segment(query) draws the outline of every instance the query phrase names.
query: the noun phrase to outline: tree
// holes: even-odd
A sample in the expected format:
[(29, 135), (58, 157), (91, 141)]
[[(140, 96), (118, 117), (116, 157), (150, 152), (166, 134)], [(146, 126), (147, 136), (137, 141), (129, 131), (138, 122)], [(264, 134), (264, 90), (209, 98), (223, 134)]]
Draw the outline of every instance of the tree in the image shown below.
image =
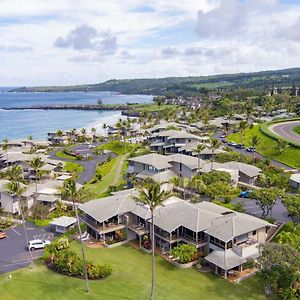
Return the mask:
[(241, 121), (238, 126), (238, 129), (240, 133), (240, 138), (241, 148), (241, 152), (240, 159), (242, 159), (243, 151), (243, 141), (244, 133), (246, 129), (248, 126), (248, 125), (247, 121)]
[(104, 135), (106, 139), (107, 133), (107, 127), (108, 127), (106, 123), (104, 123), (103, 122), (102, 127), (104, 130)]
[(39, 178), (41, 169), (45, 164), (40, 157), (34, 157), (30, 163), (31, 168), (34, 169), (35, 173), (35, 203), (37, 200), (37, 182)]
[(172, 255), (179, 258), (178, 261), (183, 264), (193, 261), (195, 259), (197, 251), (196, 247), (194, 245), (186, 244), (182, 244), (172, 249)]
[(86, 128), (81, 128), (80, 130), (83, 135), (84, 142), (86, 139), (86, 131), (87, 133)]
[[(291, 246), (284, 244), (269, 243), (265, 245), (260, 256), (259, 261), (261, 265), (261, 277), (265, 284), (265, 290), (269, 293), (265, 293), (270, 295), (272, 287), (281, 293), (288, 289), (293, 289), (295, 284), (299, 277), (300, 267), (300, 252)], [(283, 298), (286, 299), (297, 299), (291, 297), (289, 298)]]
[(273, 187), (269, 188), (264, 188), (257, 190), (256, 189), (253, 193), (254, 198), (257, 200), (258, 204), (262, 210), (263, 211), (262, 216), (265, 217), (271, 212), (272, 214), (272, 209), (275, 204), (277, 199), (283, 196), (284, 192), (285, 191), (280, 189)]
[(197, 154), (198, 158), (198, 173), (200, 170), (200, 157), (202, 152), (206, 149), (206, 145), (204, 143), (200, 143), (201, 144), (197, 144), (196, 148), (193, 151)]
[(296, 195), (286, 194), (283, 199), (283, 201), (282, 201), (287, 210), (289, 215), (294, 218), (298, 220), (300, 220), (300, 196), (298, 195)]
[(76, 186), (76, 182), (72, 179), (70, 180), (65, 181), (61, 191), (63, 196), (69, 199), (73, 202), (73, 207), (75, 212), (77, 223), (81, 245), (82, 259), (84, 272), (86, 284), (86, 292), (89, 292), (90, 290), (88, 276), (87, 267), (84, 250), (84, 246), (81, 228), (80, 226), (80, 222), (77, 208), (76, 201), (78, 198), (78, 192)]
[(6, 167), (8, 167), (8, 139), (3, 139), (3, 142), (1, 147), (4, 152), (5, 150), (6, 156)]
[(30, 135), (26, 138), (30, 141), (34, 140), (33, 139), (33, 136), (31, 135)]
[[(22, 219), (22, 224), (25, 236), (26, 246), (27, 247), (29, 243), (24, 215), (24, 207), (22, 206), (21, 195), (25, 192), (26, 188), (24, 184), (23, 186), (18, 180), (20, 179), (19, 172), (19, 170), (15, 169), (15, 174), (14, 178), (15, 180), (8, 183), (6, 187), (8, 191), (10, 191), (17, 199), (19, 207), (20, 214)], [(29, 253), (32, 264), (33, 263), (33, 259), (31, 251), (29, 249)]]
[(277, 148), (280, 154), (282, 154), (285, 149), (286, 149), (288, 145), (287, 141), (282, 139), (278, 139), (277, 142)]
[(212, 150), (212, 155), (211, 170), (213, 170), (213, 165), (215, 158), (215, 150), (219, 149), (222, 143), (219, 140), (215, 138), (211, 138), (210, 141), (210, 146)]
[(63, 131), (61, 130), (57, 130), (56, 134), (58, 137), (62, 137), (63, 135)]
[[(259, 137), (257, 135), (253, 135), (255, 136), (252, 136), (250, 143), (251, 147), (256, 148), (260, 143), (261, 142)], [(254, 153), (256, 152), (253, 152), (253, 156), (252, 158), (254, 161)]]
[(93, 142), (95, 140), (96, 128), (92, 127), (94, 128), (91, 128), (91, 132), (93, 133)]
[(154, 211), (157, 206), (162, 205), (162, 202), (167, 199), (170, 195), (170, 193), (165, 191), (161, 191), (161, 187), (159, 183), (157, 183), (150, 179), (148, 179), (141, 184), (143, 185), (138, 186), (137, 189), (139, 193), (139, 196), (132, 196), (135, 201), (143, 204), (149, 206), (151, 214), (151, 230), (152, 252), (152, 282), (151, 287), (150, 300), (154, 300), (155, 271), (155, 258), (154, 256), (155, 252), (154, 219)]

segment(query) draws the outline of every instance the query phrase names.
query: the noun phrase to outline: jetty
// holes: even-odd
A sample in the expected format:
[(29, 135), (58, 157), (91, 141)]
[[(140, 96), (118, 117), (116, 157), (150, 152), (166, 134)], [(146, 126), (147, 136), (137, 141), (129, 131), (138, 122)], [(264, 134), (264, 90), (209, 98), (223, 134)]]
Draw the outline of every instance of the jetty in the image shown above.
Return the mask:
[(125, 111), (134, 109), (128, 105), (116, 104), (118, 105), (109, 105), (87, 104), (60, 104), (58, 105), (36, 105), (32, 106), (16, 107), (0, 107), (1, 110), (54, 110), (84, 110), (88, 111), (107, 110), (118, 110)]

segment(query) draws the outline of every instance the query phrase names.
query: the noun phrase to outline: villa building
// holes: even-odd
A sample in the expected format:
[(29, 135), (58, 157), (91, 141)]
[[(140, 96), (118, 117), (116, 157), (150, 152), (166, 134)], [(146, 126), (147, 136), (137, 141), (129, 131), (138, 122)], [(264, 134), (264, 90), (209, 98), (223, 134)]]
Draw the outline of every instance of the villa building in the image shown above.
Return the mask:
[[(183, 243), (195, 245), (199, 256), (203, 256), (217, 274), (224, 274), (231, 270), (241, 270), (244, 263), (249, 259), (257, 259), (260, 253), (259, 246), (265, 244), (268, 231), (273, 225), (263, 220), (243, 213), (239, 213), (209, 202), (202, 202), (194, 204), (172, 196), (154, 210), (155, 247), (163, 254), (170, 253), (174, 247)], [(134, 201), (131, 195), (138, 195), (134, 189), (114, 193), (113, 196), (90, 201), (79, 206), (82, 213), (82, 220), (87, 226), (88, 233), (96, 239), (101, 241), (105, 245), (114, 243), (120, 230), (126, 232), (126, 238), (123, 242), (134, 241), (142, 249), (145, 239), (149, 239), (151, 219), (149, 207)]]

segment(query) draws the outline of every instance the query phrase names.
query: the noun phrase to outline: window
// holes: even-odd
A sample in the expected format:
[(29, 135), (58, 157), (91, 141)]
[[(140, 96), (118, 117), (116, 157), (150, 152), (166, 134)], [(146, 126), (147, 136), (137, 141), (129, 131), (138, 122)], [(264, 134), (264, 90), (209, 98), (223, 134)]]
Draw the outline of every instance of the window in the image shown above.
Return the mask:
[(257, 233), (257, 231), (255, 229), (252, 233), (252, 235), (256, 235)]

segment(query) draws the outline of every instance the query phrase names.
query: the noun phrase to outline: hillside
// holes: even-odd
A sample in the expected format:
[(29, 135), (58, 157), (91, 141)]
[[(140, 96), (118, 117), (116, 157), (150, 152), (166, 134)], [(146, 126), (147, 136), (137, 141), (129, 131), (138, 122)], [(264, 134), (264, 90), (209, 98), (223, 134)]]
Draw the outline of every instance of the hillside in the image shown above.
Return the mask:
[(133, 79), (109, 80), (102, 83), (70, 86), (27, 87), (24, 87), (12, 90), (12, 92), (53, 92), (86, 91), (104, 91), (119, 92), (125, 94), (154, 94), (175, 93), (179, 94), (186, 93), (196, 93), (205, 89), (220, 89), (231, 90), (239, 88), (247, 89), (251, 88), (261, 90), (271, 87), (272, 85), (280, 87), (283, 86), (292, 86), (294, 82), (298, 87), (300, 84), (300, 67), (291, 69), (246, 73), (228, 74), (209, 76), (187, 77), (175, 77), (144, 79)]

